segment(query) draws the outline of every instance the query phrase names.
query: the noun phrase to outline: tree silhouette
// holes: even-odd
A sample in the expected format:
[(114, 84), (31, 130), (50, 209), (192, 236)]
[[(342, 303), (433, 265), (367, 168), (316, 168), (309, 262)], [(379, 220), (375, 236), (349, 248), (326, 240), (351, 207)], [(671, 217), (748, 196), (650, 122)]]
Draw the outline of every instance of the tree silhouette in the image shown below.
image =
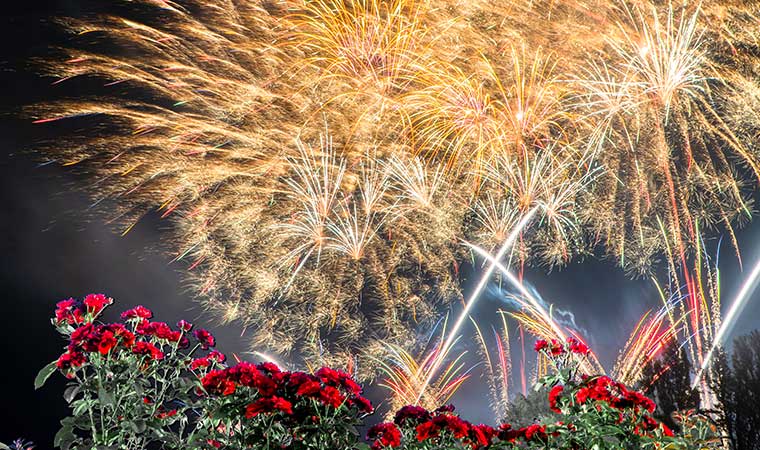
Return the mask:
[(735, 339), (730, 367), (725, 353), (721, 352), (716, 356), (711, 369), (711, 386), (717, 398), (722, 409), (721, 420), (726, 431), (732, 448), (736, 450), (760, 450), (760, 331), (756, 330), (749, 334)]
[(673, 343), (666, 347), (660, 358), (654, 361), (645, 369), (643, 379), (640, 386), (647, 394), (654, 399), (657, 405), (655, 416), (671, 428), (679, 429), (672, 417), (673, 412), (699, 408), (699, 391), (691, 387), (692, 366), (684, 351)]

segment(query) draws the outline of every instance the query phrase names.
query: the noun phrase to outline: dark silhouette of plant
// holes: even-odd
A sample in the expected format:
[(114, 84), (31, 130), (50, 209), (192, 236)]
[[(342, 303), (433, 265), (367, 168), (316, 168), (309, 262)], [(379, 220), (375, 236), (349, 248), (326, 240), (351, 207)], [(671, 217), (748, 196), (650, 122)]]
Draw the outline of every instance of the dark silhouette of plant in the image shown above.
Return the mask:
[(657, 407), (654, 416), (672, 428), (678, 430), (678, 425), (672, 416), (674, 412), (696, 409), (700, 406), (699, 390), (691, 387), (692, 381), (691, 377), (693, 372), (691, 363), (683, 350), (679, 347), (678, 343), (672, 343), (665, 348), (661, 356), (650, 364), (645, 370), (643, 380), (639, 386), (656, 401)]
[(720, 352), (716, 355), (711, 369), (710, 386), (716, 395), (721, 412), (720, 417), (720, 425), (724, 428), (733, 450), (760, 450), (760, 331), (756, 330), (747, 335), (741, 336), (735, 339), (733, 351), (730, 361), (724, 352)]

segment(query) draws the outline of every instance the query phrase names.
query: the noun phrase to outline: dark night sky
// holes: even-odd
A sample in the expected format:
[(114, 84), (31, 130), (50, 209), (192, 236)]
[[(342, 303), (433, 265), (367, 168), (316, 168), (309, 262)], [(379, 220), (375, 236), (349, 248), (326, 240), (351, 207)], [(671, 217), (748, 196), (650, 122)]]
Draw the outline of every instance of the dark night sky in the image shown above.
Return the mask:
[[(124, 237), (114, 233), (94, 211), (88, 211), (88, 198), (76, 188), (86, 180), (55, 165), (40, 166), (28, 152), (41, 137), (40, 129), (17, 117), (18, 106), (58, 96), (62, 92), (28, 71), (28, 57), (43, 55), (51, 42), (61, 43), (61, 36), (54, 32), (48, 18), (58, 14), (79, 15), (96, 2), (51, 0), (6, 4), (0, 27), (0, 86), (4, 86), (0, 109), (0, 252), (2, 256), (0, 283), (6, 313), (0, 315), (0, 341), (3, 347), (0, 379), (3, 419), (0, 423), (0, 443), (22, 436), (38, 443), (40, 449), (51, 448), (58, 421), (67, 413), (61, 395), (62, 377), (54, 377), (41, 391), (34, 392), (32, 382), (37, 370), (59, 355), (63, 344), (48, 322), (54, 303), (60, 299), (103, 291), (121, 303), (112, 313), (140, 303), (153, 308), (158, 318), (171, 323), (183, 317), (214, 329), (223, 352), (245, 352), (247, 343), (237, 326), (215, 327), (195, 306), (183, 285), (180, 266), (171, 264), (161, 249), (168, 225), (153, 217), (146, 218)], [(611, 362), (641, 313), (659, 302), (650, 280), (629, 280), (612, 262), (589, 259), (548, 274), (541, 270), (528, 270), (526, 277), (548, 301), (575, 313), (578, 325), (588, 331), (593, 347), (607, 365)], [(739, 233), (746, 273), (742, 274), (729, 246), (724, 245), (721, 264), (724, 306), (732, 299), (742, 278), (760, 256), (760, 226), (756, 222)], [(475, 378), (466, 385), (454, 399), (467, 419), (494, 422), (486, 404), (484, 384)], [(744, 312), (731, 336), (742, 334), (760, 326), (760, 291)], [(496, 299), (489, 299), (476, 306), (475, 316), (487, 323), (499, 305)]]

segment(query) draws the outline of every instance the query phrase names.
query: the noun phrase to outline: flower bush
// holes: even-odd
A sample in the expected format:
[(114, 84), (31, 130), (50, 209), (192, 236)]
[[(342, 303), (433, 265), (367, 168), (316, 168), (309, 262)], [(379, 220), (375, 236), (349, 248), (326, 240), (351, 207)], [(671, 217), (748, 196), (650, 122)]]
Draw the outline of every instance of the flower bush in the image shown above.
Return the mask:
[(37, 389), (57, 370), (69, 379), (64, 395), (72, 410), (72, 415), (62, 420), (62, 427), (55, 439), (55, 445), (63, 449), (142, 449), (155, 447), (185, 449), (222, 448), (293, 449), (297, 450), (350, 448), (358, 442), (358, 427), (362, 418), (373, 411), (372, 404), (361, 395), (363, 389), (346, 373), (328, 368), (319, 369), (315, 374), (283, 371), (272, 363), (252, 364), (244, 361), (227, 368), (225, 355), (213, 349), (216, 340), (211, 333), (181, 319), (174, 328), (163, 322), (152, 321), (153, 313), (142, 305), (123, 312), (119, 323), (102, 323), (98, 319), (113, 300), (101, 294), (91, 294), (82, 301), (71, 299), (58, 302), (52, 323), (67, 341), (64, 354), (41, 370), (35, 382)]
[[(72, 409), (72, 416), (64, 419), (54, 443), (63, 449), (76, 448), (112, 448), (143, 449), (150, 442), (163, 442), (164, 448), (183, 448), (194, 432), (191, 423), (199, 416), (194, 407), (198, 397), (193, 392), (197, 378), (189, 368), (192, 355), (213, 345), (213, 338), (207, 331), (199, 329), (191, 333), (192, 324), (182, 321), (174, 328), (163, 322), (151, 322), (152, 312), (140, 305), (121, 314), (122, 323), (102, 323), (98, 320), (105, 308), (112, 304), (113, 300), (101, 294), (90, 294), (81, 301), (70, 299), (58, 302), (52, 323), (68, 342), (65, 352), (54, 362), (44, 368), (35, 382), (38, 388), (56, 369), (70, 380), (63, 396)], [(222, 364), (225, 356), (211, 350), (205, 357), (215, 364)]]
[(312, 374), (282, 371), (272, 363), (253, 364), (246, 362), (241, 362), (232, 367), (210, 370), (203, 374), (201, 381), (202, 394), (208, 399), (205, 405), (207, 415), (199, 424), (207, 443), (216, 448), (231, 448), (348, 449), (353, 447), (359, 434), (356, 427), (360, 425), (362, 417), (373, 412), (373, 407), (367, 399), (361, 396), (362, 388), (346, 373), (325, 367)]
[(52, 322), (68, 343), (59, 358), (41, 370), (34, 384), (39, 388), (56, 370), (70, 380), (63, 394), (73, 414), (63, 420), (54, 444), (62, 449), (247, 449), (338, 450), (361, 449), (447, 450), (510, 449), (605, 449), (636, 448), (681, 449), (718, 447), (717, 430), (706, 417), (692, 411), (676, 417), (684, 431), (679, 437), (651, 416), (656, 406), (652, 400), (608, 377), (579, 374), (579, 361), (589, 352), (585, 344), (572, 338), (565, 342), (537, 341), (535, 349), (549, 360), (554, 372), (540, 379), (536, 390), (548, 390), (547, 402), (555, 416), (524, 426), (473, 424), (459, 417), (450, 404), (431, 411), (417, 406), (406, 406), (397, 411), (393, 421), (372, 426), (366, 436), (369, 444), (362, 442), (357, 429), (374, 409), (350, 374), (324, 367), (313, 373), (284, 371), (273, 363), (254, 364), (240, 361), (228, 367), (225, 355), (215, 350), (214, 335), (183, 320), (173, 326), (152, 320), (153, 313), (142, 305), (123, 312), (119, 323), (103, 323), (98, 319), (113, 300), (101, 294), (91, 294), (81, 301), (70, 299), (58, 302)]
[(492, 449), (638, 449), (642, 448), (679, 449), (719, 447), (719, 443), (714, 437), (715, 430), (704, 420), (699, 420), (693, 413), (681, 422), (688, 424), (689, 435), (676, 436), (668, 427), (651, 417), (656, 404), (640, 392), (632, 390), (606, 376), (578, 375), (578, 360), (589, 352), (588, 346), (571, 337), (567, 342), (538, 340), (534, 349), (546, 356), (554, 368), (554, 372), (542, 378), (535, 387), (537, 391), (549, 387), (547, 402), (556, 417), (516, 429), (506, 422), (495, 428), (485, 425), (474, 425), (456, 416), (452, 406), (444, 407), (431, 412), (417, 406), (407, 406), (398, 411), (393, 422), (380, 424), (371, 428), (367, 436), (373, 450), (399, 448), (407, 450)]

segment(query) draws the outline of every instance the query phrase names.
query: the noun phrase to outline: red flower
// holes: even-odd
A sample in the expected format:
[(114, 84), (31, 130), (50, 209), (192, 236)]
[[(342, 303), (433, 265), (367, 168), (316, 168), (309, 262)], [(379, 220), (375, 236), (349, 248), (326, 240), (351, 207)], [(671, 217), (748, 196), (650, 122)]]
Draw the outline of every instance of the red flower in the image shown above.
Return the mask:
[(524, 434), (525, 438), (529, 441), (535, 438), (539, 440), (546, 440), (548, 437), (545, 431), (545, 427), (541, 425), (536, 424), (532, 424), (524, 428)]
[(225, 396), (230, 395), (236, 391), (236, 383), (229, 379), (227, 370), (212, 370), (202, 378), (201, 383), (205, 391), (213, 395), (223, 395)]
[(135, 335), (124, 327), (122, 324), (114, 323), (106, 326), (114, 335), (117, 339), (118, 338), (123, 346), (128, 348), (132, 347), (135, 341)]
[(164, 322), (150, 322), (146, 320), (139, 323), (136, 329), (137, 333), (145, 335), (154, 336), (157, 338), (171, 342), (180, 342), (182, 336), (182, 332), (172, 330), (170, 326)]
[(544, 349), (548, 348), (548, 343), (546, 340), (540, 339), (541, 340), (537, 340), (534, 346), (534, 351), (539, 352)]
[(381, 423), (375, 425), (369, 429), (367, 436), (367, 440), (374, 440), (372, 447), (373, 450), (390, 447), (393, 448), (397, 447), (401, 445), (401, 433), (394, 423)]
[(180, 320), (177, 324), (177, 327), (184, 332), (188, 332), (192, 329), (193, 325), (193, 324), (184, 320)]
[(428, 421), (421, 424), (416, 427), (416, 437), (419, 442), (422, 442), (428, 439), (438, 436), (439, 432), (439, 429), (432, 421)]
[(397, 411), (394, 418), (394, 423), (401, 426), (409, 420), (413, 421), (416, 424), (430, 419), (430, 413), (425, 409), (419, 406), (407, 405)]
[(321, 390), (321, 383), (318, 381), (310, 380), (306, 380), (299, 386), (297, 392), (296, 390), (296, 395), (301, 396), (305, 396), (310, 397), (315, 396), (319, 394)]
[(221, 448), (222, 444), (221, 442), (215, 440), (209, 439), (207, 440), (207, 444), (215, 448)]
[(314, 374), (318, 377), (325, 383), (335, 386), (339, 386), (344, 378), (349, 376), (348, 375), (340, 371), (327, 367), (322, 367)]
[(360, 396), (356, 396), (350, 400), (351, 404), (357, 407), (357, 409), (361, 412), (368, 414), (373, 413), (374, 409), (370, 401), (364, 397)]
[(86, 308), (87, 312), (93, 316), (97, 316), (107, 306), (113, 303), (113, 299), (109, 298), (102, 294), (90, 294), (85, 297), (83, 303)]
[(561, 395), (564, 389), (562, 385), (555, 385), (550, 391), (548, 396), (550, 408), (551, 410), (557, 413), (562, 413), (561, 409), (557, 406), (557, 402)]
[(292, 404), (288, 401), (280, 397), (274, 396), (269, 398), (262, 398), (246, 406), (245, 417), (249, 419), (254, 417), (261, 413), (271, 413), (279, 411), (289, 415), (293, 413), (292, 408)]
[(151, 343), (139, 341), (132, 347), (132, 353), (139, 355), (147, 355), (153, 360), (162, 360), (164, 357), (164, 353), (159, 350), (156, 346)]
[(510, 442), (514, 442), (515, 440), (523, 435), (523, 430), (517, 430), (513, 429), (511, 425), (507, 423), (503, 423), (505, 424), (501, 424), (498, 430), (498, 435), (499, 439), (505, 441)]
[(576, 403), (581, 404), (583, 404), (588, 400), (589, 396), (590, 389), (585, 387), (584, 388), (580, 388), (576, 393)]
[(220, 363), (222, 363), (226, 360), (226, 356), (220, 352), (215, 350), (212, 351), (208, 353), (208, 358), (211, 359), (215, 360)]
[(555, 339), (552, 339), (550, 352), (552, 356), (557, 356), (561, 355), (566, 352), (565, 351), (564, 347), (560, 342)]
[(208, 357), (201, 357), (203, 358), (199, 358), (193, 359), (190, 365), (191, 370), (196, 370), (199, 368), (205, 368), (210, 366), (211, 362), (210, 362)]
[(434, 417), (432, 421), (442, 428), (445, 428), (453, 434), (455, 438), (460, 439), (467, 436), (469, 432), (470, 425), (469, 423), (454, 415), (445, 414)]
[(581, 354), (588, 354), (590, 350), (586, 344), (572, 337), (567, 340), (569, 348), (572, 353)]
[(176, 409), (172, 409), (172, 410), (157, 413), (156, 416), (157, 419), (162, 419), (175, 416), (177, 414), (177, 410)]
[(112, 332), (107, 330), (100, 334), (98, 343), (97, 344), (99, 353), (102, 355), (107, 355), (118, 343)]
[(55, 317), (56, 323), (59, 324), (66, 323), (70, 325), (77, 325), (83, 323), (84, 319), (84, 313), (81, 308), (79, 302), (72, 298), (60, 301), (56, 304)]
[(444, 405), (440, 406), (434, 410), (434, 413), (449, 413), (454, 411), (456, 407), (452, 404), (447, 404), (449, 405)]
[(121, 314), (121, 319), (126, 321), (131, 320), (146, 320), (152, 318), (153, 314), (150, 310), (140, 305), (136, 306), (136, 307), (129, 310), (125, 311)]
[(331, 406), (334, 408), (339, 408), (343, 403), (345, 399), (338, 389), (331, 386), (326, 386), (322, 388), (319, 394), (320, 401), (324, 404)]
[(281, 371), (281, 369), (275, 364), (271, 362), (262, 362), (264, 363), (260, 363), (256, 366), (259, 370), (267, 372), (270, 374), (274, 374), (282, 372)]
[(80, 348), (88, 352), (97, 351), (97, 340), (98, 334), (95, 327), (92, 323), (88, 323), (79, 327), (73, 331), (70, 337), (70, 344), (69, 348)]
[(87, 360), (85, 355), (81, 352), (69, 350), (61, 355), (58, 360), (56, 364), (57, 368), (63, 372), (68, 376), (71, 369), (75, 369), (82, 366)]
[(496, 434), (496, 429), (484, 424), (474, 425), (475, 426), (470, 427), (470, 433), (472, 440), (471, 447), (475, 449), (482, 447), (486, 447), (490, 445), (493, 438)]
[(624, 394), (624, 398), (630, 405), (626, 406), (635, 406), (643, 408), (652, 414), (656, 408), (656, 404), (650, 399), (639, 392), (635, 391), (626, 391)]
[(215, 347), (215, 338), (211, 333), (204, 329), (198, 329), (194, 331), (194, 335), (201, 345), (202, 349), (206, 350), (210, 347)]
[(663, 431), (663, 434), (668, 437), (673, 437), (674, 435), (673, 431), (666, 425), (663, 423), (660, 424), (660, 425)]

